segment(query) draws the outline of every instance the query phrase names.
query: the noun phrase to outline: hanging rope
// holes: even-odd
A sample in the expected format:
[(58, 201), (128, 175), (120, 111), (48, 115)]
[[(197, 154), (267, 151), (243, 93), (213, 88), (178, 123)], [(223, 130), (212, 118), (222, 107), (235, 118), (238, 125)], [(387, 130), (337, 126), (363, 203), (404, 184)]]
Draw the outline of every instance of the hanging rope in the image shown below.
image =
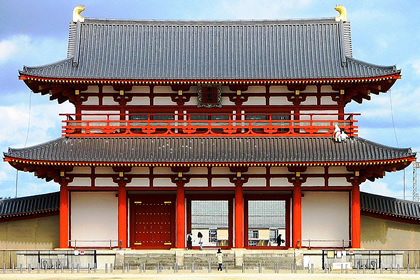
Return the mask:
[[(24, 147), (26, 147), (29, 135), (29, 132), (31, 120), (31, 109), (32, 103), (31, 105), (32, 97), (32, 92), (29, 92), (29, 96), (28, 113), (28, 120), (26, 136), (25, 140)], [(20, 170), (16, 169), (15, 190), (15, 195), (16, 199), (18, 195), (18, 187), (19, 175), (19, 171)]]

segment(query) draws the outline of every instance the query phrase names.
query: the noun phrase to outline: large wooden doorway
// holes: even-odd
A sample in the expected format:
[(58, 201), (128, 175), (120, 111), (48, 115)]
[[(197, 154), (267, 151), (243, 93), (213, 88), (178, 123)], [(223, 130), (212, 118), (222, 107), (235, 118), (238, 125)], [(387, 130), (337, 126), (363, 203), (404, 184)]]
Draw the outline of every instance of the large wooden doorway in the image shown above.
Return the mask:
[(130, 197), (130, 229), (130, 247), (135, 249), (148, 248), (157, 249), (168, 248), (168, 249), (175, 246), (175, 197), (168, 195), (134, 195)]

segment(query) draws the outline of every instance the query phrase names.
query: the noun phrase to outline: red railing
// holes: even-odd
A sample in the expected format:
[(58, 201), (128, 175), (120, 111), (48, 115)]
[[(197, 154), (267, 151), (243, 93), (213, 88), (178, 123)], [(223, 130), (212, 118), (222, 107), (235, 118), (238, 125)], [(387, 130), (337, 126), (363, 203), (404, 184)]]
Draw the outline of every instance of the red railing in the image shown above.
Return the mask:
[(128, 114), (124, 115), (114, 114), (84, 114), (80, 115), (70, 114), (60, 114), (66, 118), (63, 122), (62, 135), (68, 137), (115, 137), (128, 136), (132, 137), (157, 136), (174, 136), (178, 137), (193, 136), (212, 136), (216, 137), (225, 136), (269, 136), (302, 137), (309, 136), (332, 137), (336, 124), (350, 136), (357, 136), (358, 130), (354, 117), (360, 114), (299, 114), (299, 119), (295, 119), (295, 115), (275, 114), (172, 114), (155, 113), (153, 114)]

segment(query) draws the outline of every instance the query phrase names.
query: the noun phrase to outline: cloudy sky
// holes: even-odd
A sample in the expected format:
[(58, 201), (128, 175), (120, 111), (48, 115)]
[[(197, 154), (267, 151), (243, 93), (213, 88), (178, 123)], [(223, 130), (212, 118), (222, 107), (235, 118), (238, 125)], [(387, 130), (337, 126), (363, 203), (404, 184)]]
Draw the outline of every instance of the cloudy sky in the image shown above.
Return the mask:
[[(347, 105), (346, 112), (360, 112), (359, 123), (359, 136), (386, 145), (403, 148), (410, 147), (415, 151), (420, 151), (420, 113), (420, 59), (420, 6), (418, 0), (406, 0), (397, 2), (389, 0), (342, 0), (338, 3), (326, 0), (237, 0), (128, 0), (110, 1), (88, 0), (83, 1), (29, 0), (10, 1), (1, 0), (0, 28), (0, 150), (5, 153), (9, 147), (18, 148), (38, 144), (61, 137), (61, 119), (58, 114), (73, 112), (71, 104), (58, 105), (56, 101), (50, 102), (47, 96), (31, 93), (22, 81), (18, 81), (18, 71), (24, 66), (38, 66), (54, 62), (65, 58), (67, 49), (68, 24), (72, 19), (72, 11), (74, 7), (81, 4), (87, 7), (82, 16), (98, 18), (140, 19), (221, 20), (256, 19), (286, 19), (331, 18), (339, 14), (333, 9), (337, 3), (347, 7), (348, 19), (351, 23), (354, 57), (367, 62), (385, 66), (395, 65), (402, 70), (403, 78), (396, 83), (390, 92), (376, 96), (361, 105), (354, 103)], [(35, 178), (32, 173), (17, 172), (5, 162), (0, 162), (0, 197), (15, 197), (17, 188), (17, 196), (23, 196), (58, 191), (58, 185)], [(404, 172), (387, 173), (386, 178), (363, 184), (361, 190), (399, 198), (404, 198), (404, 186), (406, 199), (412, 199), (413, 171), (411, 166)]]

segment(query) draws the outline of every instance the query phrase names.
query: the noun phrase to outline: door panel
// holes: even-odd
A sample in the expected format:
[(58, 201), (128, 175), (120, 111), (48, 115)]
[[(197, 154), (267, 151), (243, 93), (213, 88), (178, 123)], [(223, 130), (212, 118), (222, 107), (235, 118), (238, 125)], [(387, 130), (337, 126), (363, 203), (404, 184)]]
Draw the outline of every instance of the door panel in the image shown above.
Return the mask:
[(131, 247), (138, 248), (169, 248), (175, 245), (174, 239), (175, 217), (174, 205), (175, 200), (167, 197), (142, 196), (140, 197), (132, 197), (131, 201)]

